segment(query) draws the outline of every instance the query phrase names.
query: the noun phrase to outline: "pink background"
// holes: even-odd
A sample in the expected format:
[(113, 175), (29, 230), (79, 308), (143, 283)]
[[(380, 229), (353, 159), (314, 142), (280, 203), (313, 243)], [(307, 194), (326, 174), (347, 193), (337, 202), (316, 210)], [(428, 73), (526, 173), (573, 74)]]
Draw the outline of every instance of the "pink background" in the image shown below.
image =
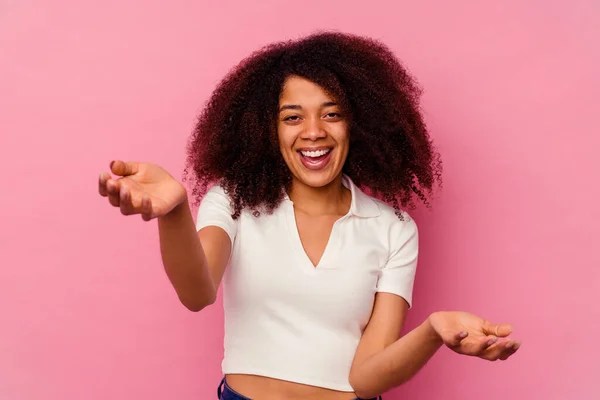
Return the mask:
[(598, 131), (600, 4), (596, 1), (378, 1), (358, 2), (196, 1), (77, 1), (5, 0), (0, 3), (0, 161), (3, 173), (0, 195), (0, 399), (213, 399), (220, 376), (222, 321), (221, 304), (194, 315), (181, 307), (161, 268), (155, 223), (124, 218), (96, 193), (96, 178), (113, 157), (157, 162), (179, 177), (183, 166), (185, 144), (195, 117), (219, 78), (239, 59), (267, 42), (299, 36), (326, 27), (382, 38), (401, 57), (426, 89), (423, 102), (428, 124), (445, 160), (445, 186), (432, 212), (421, 210), (415, 213), (421, 228), (422, 248), (415, 301), (408, 323), (410, 328), (437, 309), (462, 309), (514, 324), (523, 345), (517, 357), (507, 362), (490, 363), (441, 351), (418, 376), (385, 399), (600, 399), (599, 340), (600, 257), (598, 251), (600, 136)]

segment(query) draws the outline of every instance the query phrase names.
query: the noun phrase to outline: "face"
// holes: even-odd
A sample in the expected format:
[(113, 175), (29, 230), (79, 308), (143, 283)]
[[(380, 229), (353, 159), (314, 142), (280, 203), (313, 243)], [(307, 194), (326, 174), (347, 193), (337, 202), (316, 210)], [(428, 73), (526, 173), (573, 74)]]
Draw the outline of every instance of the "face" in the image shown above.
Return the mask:
[(349, 145), (348, 122), (339, 104), (319, 86), (312, 82), (300, 77), (292, 76), (286, 80), (279, 100), (278, 129), (278, 135), (281, 152), (285, 161), (293, 176), (294, 184), (301, 184), (316, 188), (326, 186), (341, 176), (342, 169), (348, 153)]

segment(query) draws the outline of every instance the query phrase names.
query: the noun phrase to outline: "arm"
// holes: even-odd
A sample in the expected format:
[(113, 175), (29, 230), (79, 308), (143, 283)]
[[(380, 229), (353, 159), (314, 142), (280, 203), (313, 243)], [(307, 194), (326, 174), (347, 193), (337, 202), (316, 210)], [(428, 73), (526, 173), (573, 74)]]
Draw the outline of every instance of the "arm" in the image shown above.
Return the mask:
[(419, 371), (443, 344), (435, 332), (426, 321), (403, 337), (399, 338), (408, 307), (407, 303), (402, 297), (388, 293), (377, 293), (372, 316), (359, 344), (350, 373), (350, 382), (359, 398), (373, 398), (407, 381)]
[(372, 314), (357, 349), (350, 374), (350, 382), (359, 397), (367, 398), (374, 397), (410, 379), (435, 353), (441, 346), (440, 342), (425, 323), (400, 339), (402, 327), (411, 301), (418, 256), (418, 231), (416, 223), (407, 213), (403, 221), (394, 219), (389, 229), (390, 255), (379, 276)]
[(444, 344), (459, 354), (477, 356), (487, 360), (506, 359), (518, 349), (520, 343), (513, 340), (497, 341), (498, 337), (507, 337), (512, 331), (511, 325), (496, 325), (466, 312), (437, 312), (432, 314), (421, 324), (404, 336), (400, 337), (401, 332), (409, 305), (412, 300), (412, 293), (418, 255), (418, 230), (415, 222), (406, 214), (405, 222), (395, 220), (390, 229), (390, 241), (392, 250), (386, 264), (381, 271), (378, 282), (372, 314), (358, 346), (350, 373), (350, 383), (359, 397), (366, 398), (376, 397), (384, 392), (405, 382), (415, 375)]
[(350, 373), (350, 382), (358, 397), (365, 398), (375, 397), (409, 380), (426, 364), (444, 344), (458, 353), (475, 356), (491, 361), (499, 359), (505, 360), (518, 349), (520, 343), (513, 340), (497, 341), (498, 337), (507, 337), (512, 331), (510, 325), (496, 325), (470, 314), (461, 312), (437, 312), (430, 315), (424, 322), (404, 336), (399, 338), (408, 305), (402, 297), (388, 293), (377, 293), (373, 313), (359, 344)]
[(229, 237), (223, 229), (212, 226), (206, 227), (197, 232), (194, 223), (187, 200), (158, 220), (161, 254), (164, 267), (168, 277), (183, 305), (191, 311), (199, 311), (215, 301), (219, 285), (228, 261), (231, 249), (231, 242)]
[[(122, 215), (141, 215), (143, 220), (158, 219), (158, 223), (162, 261), (169, 279), (174, 287), (181, 302), (190, 310), (197, 311), (214, 302), (219, 284), (227, 264), (231, 250), (233, 232), (230, 227), (228, 234), (223, 228), (211, 225), (197, 231), (190, 211), (186, 189), (161, 167), (150, 163), (127, 162), (116, 160), (110, 164), (111, 172), (119, 178), (113, 179), (110, 174), (102, 173), (99, 180), (99, 192), (101, 196), (107, 197), (111, 205), (120, 208)], [(230, 213), (227, 209), (227, 198), (221, 195), (220, 201), (207, 201), (202, 220), (213, 218), (229, 221)]]

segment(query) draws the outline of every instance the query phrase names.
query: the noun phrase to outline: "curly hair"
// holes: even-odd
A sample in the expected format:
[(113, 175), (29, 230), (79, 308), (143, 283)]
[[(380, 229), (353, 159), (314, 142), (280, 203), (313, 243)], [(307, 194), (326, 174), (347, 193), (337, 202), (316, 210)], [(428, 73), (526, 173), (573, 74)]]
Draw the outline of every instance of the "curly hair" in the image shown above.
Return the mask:
[(414, 195), (430, 208), (429, 199), (436, 182), (441, 185), (442, 162), (429, 135), (422, 117), (419, 104), (421, 89), (394, 55), (384, 44), (370, 38), (335, 32), (318, 32), (299, 40), (273, 43), (252, 54), (229, 72), (216, 88), (200, 115), (187, 147), (187, 161), (184, 173), (185, 181), (191, 169), (196, 177), (192, 194), (199, 203), (211, 184), (218, 180), (232, 200), (234, 220), (245, 208), (259, 215), (261, 209), (272, 212), (281, 202), (292, 181), (291, 174), (280, 153), (277, 134), (277, 116), (281, 91), (287, 76), (299, 76), (314, 82), (336, 98), (349, 118), (349, 153), (342, 170), (358, 187), (395, 208), (400, 217), (400, 207), (414, 208)]

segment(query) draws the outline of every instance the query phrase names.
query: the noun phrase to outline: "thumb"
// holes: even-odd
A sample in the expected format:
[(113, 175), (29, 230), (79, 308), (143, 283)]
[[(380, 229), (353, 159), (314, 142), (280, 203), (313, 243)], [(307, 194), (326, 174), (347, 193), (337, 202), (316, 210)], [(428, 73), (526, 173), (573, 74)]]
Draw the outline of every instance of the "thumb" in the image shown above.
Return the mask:
[(135, 162), (125, 162), (120, 160), (116, 160), (110, 163), (110, 168), (113, 174), (120, 176), (127, 176), (132, 175), (137, 173), (139, 169), (139, 163)]
[(485, 334), (489, 335), (493, 335), (499, 337), (505, 337), (510, 335), (513, 331), (513, 327), (509, 324), (495, 324), (488, 321), (484, 321), (483, 330)]

